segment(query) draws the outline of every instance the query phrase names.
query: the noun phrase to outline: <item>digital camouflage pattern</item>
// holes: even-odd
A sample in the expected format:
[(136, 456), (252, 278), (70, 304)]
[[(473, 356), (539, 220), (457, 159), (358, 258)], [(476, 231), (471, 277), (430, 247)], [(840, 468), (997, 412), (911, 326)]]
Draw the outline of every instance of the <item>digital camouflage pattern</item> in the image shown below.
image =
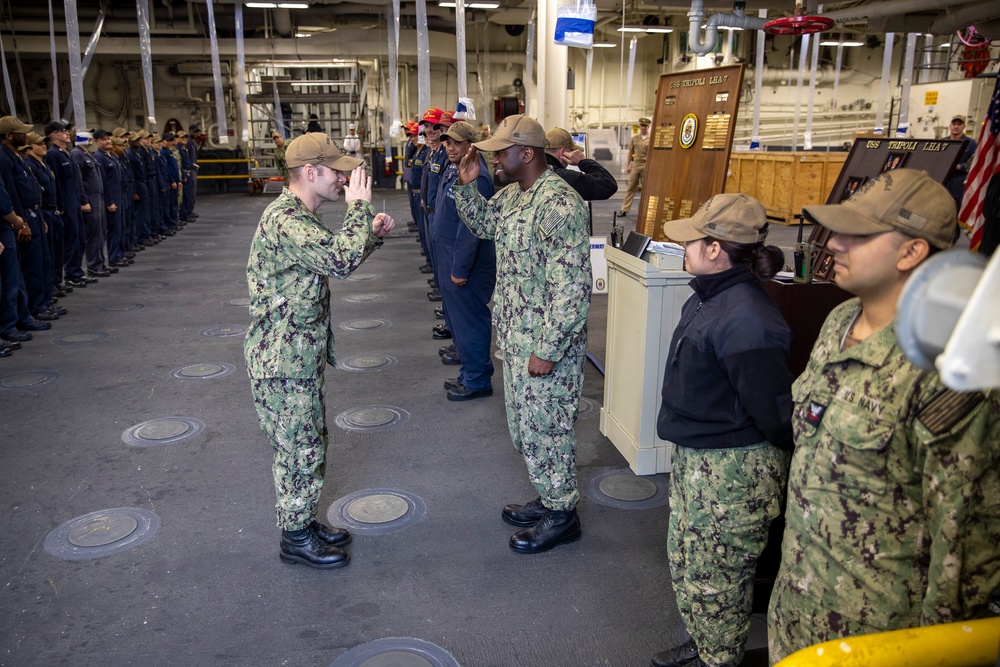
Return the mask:
[(279, 176), (283, 178), (285, 186), (287, 186), (289, 182), (289, 174), (285, 158), (285, 146), (276, 146), (273, 153), (276, 168)]
[(860, 301), (854, 298), (836, 308), (826, 320), (805, 371), (793, 385), (795, 448), (791, 466), (781, 564), (769, 610), (769, 652), (773, 662), (816, 643), (846, 636), (957, 621), (980, 615), (1000, 581), (1000, 401), (996, 393), (960, 393), (944, 388), (936, 373), (916, 369), (903, 355), (890, 326), (841, 352), (842, 342), (860, 311)]
[(494, 296), (494, 314), (498, 343), (505, 351), (527, 358), (532, 353), (543, 360), (558, 361), (571, 347), (586, 346), (586, 323), (590, 305), (592, 278), (589, 252), (588, 213), (582, 199), (566, 182), (550, 170), (546, 170), (528, 190), (522, 192), (518, 184), (509, 184), (487, 201), (478, 193), (475, 184), (455, 185), (453, 191), (460, 216), (476, 237), (495, 240), (497, 259), (497, 284)]
[(277, 499), (276, 510), (279, 527), (295, 531), (306, 526), (314, 517), (323, 482), (327, 444), (323, 376), (326, 363), (335, 364), (333, 336), (330, 329), (329, 276), (348, 277), (379, 244), (371, 229), (375, 213), (370, 203), (358, 199), (349, 204), (343, 229), (336, 234), (328, 229), (288, 188), (265, 209), (253, 239), (247, 270), (252, 322), (243, 347), (261, 427), (275, 448), (273, 470)]
[[(454, 185), (455, 202), (460, 216), (476, 237), (495, 240), (497, 260), (497, 282), (493, 297), (498, 346), (504, 351), (505, 396), (508, 424), (513, 443), (525, 460), (530, 477), (546, 507), (558, 510), (574, 509), (579, 498), (575, 468), (576, 446), (573, 430), (582, 387), (592, 280), (589, 250), (588, 213), (581, 197), (562, 179), (547, 169), (526, 192), (516, 183), (508, 185), (487, 201), (480, 195), (475, 184)], [(527, 371), (530, 355), (556, 363), (552, 375), (532, 378)]]
[(277, 500), (276, 505), (277, 525), (286, 530), (298, 530), (307, 526), (315, 516), (324, 480), (327, 439), (323, 378), (314, 379), (255, 379), (251, 381), (253, 394), (261, 428), (271, 441), (275, 451), (273, 474)]
[(672, 582), (680, 615), (704, 663), (713, 667), (738, 665), (742, 658), (751, 620), (753, 583), (758, 559), (767, 543), (770, 523), (781, 513), (790, 453), (764, 442), (746, 447), (719, 449), (698, 449), (674, 445), (671, 463), (670, 505), (668, 549)]
[(319, 217), (309, 211), (298, 197), (286, 188), (279, 197), (265, 209), (252, 242), (247, 271), (250, 300), (251, 323), (244, 348), (250, 378), (315, 378), (321, 376), (326, 362), (335, 365), (333, 336), (330, 326), (329, 285), (327, 276), (348, 277), (378, 245), (372, 229), (375, 212), (370, 202), (356, 200), (349, 205), (343, 229), (336, 234), (325, 227)]

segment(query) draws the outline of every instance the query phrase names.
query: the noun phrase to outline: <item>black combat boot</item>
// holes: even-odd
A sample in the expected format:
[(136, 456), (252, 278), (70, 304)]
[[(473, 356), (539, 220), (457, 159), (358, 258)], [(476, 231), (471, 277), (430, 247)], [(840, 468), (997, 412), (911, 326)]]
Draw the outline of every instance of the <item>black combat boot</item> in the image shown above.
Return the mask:
[(690, 639), (684, 643), (669, 650), (661, 652), (653, 656), (651, 663), (651, 667), (680, 667), (698, 658), (699, 656), (696, 645), (693, 639)]
[(534, 525), (547, 512), (547, 508), (543, 505), (540, 497), (539, 497), (523, 505), (511, 504), (504, 507), (502, 511), (502, 517), (505, 522), (511, 525), (525, 527)]
[(542, 517), (531, 527), (513, 534), (509, 541), (510, 547), (515, 551), (521, 553), (537, 553), (546, 551), (560, 544), (578, 539), (581, 535), (581, 528), (576, 510), (554, 510), (548, 509)]
[(280, 558), (286, 562), (299, 563), (321, 569), (331, 569), (346, 566), (349, 561), (349, 555), (340, 548), (326, 544), (308, 527), (297, 531), (282, 530), (280, 546)]
[(328, 527), (314, 520), (309, 527), (321, 541), (330, 546), (341, 547), (348, 545), (352, 539), (351, 534), (345, 529)]

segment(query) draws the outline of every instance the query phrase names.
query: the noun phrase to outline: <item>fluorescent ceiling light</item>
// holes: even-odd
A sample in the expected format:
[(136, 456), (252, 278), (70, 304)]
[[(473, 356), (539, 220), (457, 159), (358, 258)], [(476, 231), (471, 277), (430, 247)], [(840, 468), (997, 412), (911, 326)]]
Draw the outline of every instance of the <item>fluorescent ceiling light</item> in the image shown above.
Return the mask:
[(311, 33), (297, 32), (295, 35), (296, 38), (305, 38), (310, 37), (313, 35)]
[(844, 41), (821, 41), (820, 44), (822, 46), (836, 46), (855, 47), (859, 47), (864, 46), (864, 42), (856, 41), (852, 41), (846, 40)]
[(277, 4), (273, 2), (248, 2), (244, 5), (249, 8), (277, 8)]
[(302, 3), (290, 2), (281, 3), (279, 2), (277, 6), (278, 8), (291, 9), (309, 9), (309, 3)]
[[(501, 5), (497, 2), (470, 2), (465, 4), (465, 9), (498, 9)], [(438, 3), (438, 7), (449, 8), (454, 8), (457, 6), (456, 2), (450, 1), (443, 1)]]
[(617, 28), (617, 32), (630, 33), (642, 33), (646, 31), (645, 28), (637, 27), (624, 26)]
[(673, 28), (661, 27), (650, 27), (645, 29), (646, 33), (657, 34), (664, 34), (673, 32)]
[(609, 42), (596, 42), (592, 44), (592, 47), (597, 48), (614, 48), (618, 46), (618, 44)]
[(307, 87), (336, 86), (352, 86), (354, 82), (348, 81), (333, 81), (315, 80), (303, 81), (291, 81), (289, 82), (292, 86)]

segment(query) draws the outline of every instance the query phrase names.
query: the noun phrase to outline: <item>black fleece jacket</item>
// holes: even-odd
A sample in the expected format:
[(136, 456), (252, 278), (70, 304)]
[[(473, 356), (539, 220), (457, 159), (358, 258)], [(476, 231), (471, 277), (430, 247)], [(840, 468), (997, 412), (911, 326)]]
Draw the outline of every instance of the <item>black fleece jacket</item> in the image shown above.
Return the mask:
[(673, 334), (670, 356), (666, 364), (657, 429), (659, 437), (682, 446), (701, 449), (742, 447), (765, 441), (784, 449), (792, 449), (791, 410), (791, 385), (793, 379), (787, 365), (792, 334), (776, 305), (757, 279), (749, 273), (745, 264), (720, 273), (696, 277), (690, 284), (695, 292), (684, 305), (679, 323)]
[(591, 159), (582, 159), (577, 166), (580, 172), (566, 168), (554, 157), (546, 153), (545, 155), (547, 165), (575, 189), (585, 201), (607, 200), (618, 191), (618, 185), (614, 176), (596, 161)]

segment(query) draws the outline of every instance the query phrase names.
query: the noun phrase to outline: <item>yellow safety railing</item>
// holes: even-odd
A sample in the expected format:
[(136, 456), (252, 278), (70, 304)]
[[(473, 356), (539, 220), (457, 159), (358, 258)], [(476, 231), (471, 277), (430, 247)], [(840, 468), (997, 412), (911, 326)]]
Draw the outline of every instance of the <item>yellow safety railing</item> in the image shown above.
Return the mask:
[[(232, 163), (247, 164), (248, 160), (245, 158), (233, 158), (229, 159), (198, 159), (197, 164), (230, 164)], [(195, 177), (199, 180), (226, 179), (239, 179), (250, 180), (249, 174), (230, 174), (228, 175), (198, 175)]]
[(845, 638), (824, 642), (796, 652), (777, 663), (776, 667), (996, 667), (1000, 653), (1000, 618), (985, 619), (907, 629)]

